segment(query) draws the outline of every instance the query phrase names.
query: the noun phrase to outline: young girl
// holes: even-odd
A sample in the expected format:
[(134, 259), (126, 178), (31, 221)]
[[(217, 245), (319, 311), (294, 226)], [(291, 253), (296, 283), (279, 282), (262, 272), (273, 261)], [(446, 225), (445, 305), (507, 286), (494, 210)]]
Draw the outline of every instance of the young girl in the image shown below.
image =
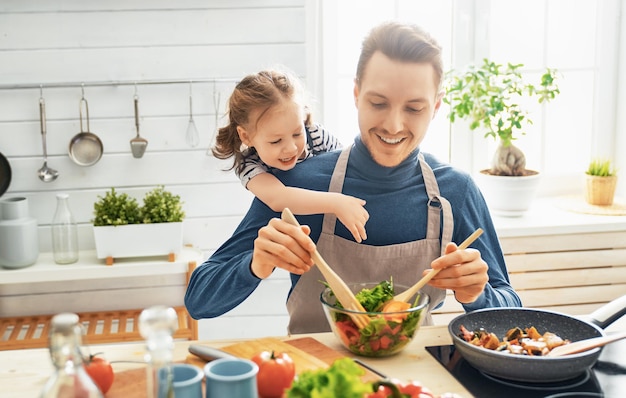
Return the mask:
[(245, 77), (238, 83), (230, 97), (228, 106), (229, 124), (219, 129), (212, 152), (219, 159), (234, 158), (233, 166), (243, 185), (275, 212), (281, 212), (286, 206), (296, 214), (335, 213), (359, 243), (366, 238), (365, 224), (370, 216), (364, 208), (365, 201), (351, 196), (336, 193), (322, 192), (284, 186), (272, 173), (272, 169), (290, 170), (299, 162), (323, 152), (342, 148), (340, 142), (320, 125), (313, 124), (310, 112), (305, 104), (304, 90), (296, 78), (287, 72), (275, 70), (265, 70)]

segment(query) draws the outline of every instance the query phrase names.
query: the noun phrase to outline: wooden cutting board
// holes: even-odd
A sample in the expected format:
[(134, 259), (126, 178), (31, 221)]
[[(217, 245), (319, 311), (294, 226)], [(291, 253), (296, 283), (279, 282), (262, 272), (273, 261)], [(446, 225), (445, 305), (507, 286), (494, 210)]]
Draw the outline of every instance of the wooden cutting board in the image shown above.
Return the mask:
[[(274, 338), (264, 338), (246, 341), (222, 347), (220, 349), (241, 358), (249, 359), (259, 352), (266, 350), (285, 352), (294, 360), (297, 375), (306, 370), (326, 368), (336, 360), (346, 356), (342, 353), (334, 350), (314, 339), (309, 337), (286, 340), (281, 340)], [(127, 398), (144, 397), (146, 388), (146, 369), (143, 367), (116, 373), (114, 383), (105, 398)], [(184, 362), (203, 368), (206, 361), (190, 353)], [(363, 381), (373, 381), (381, 378), (368, 370), (363, 377)]]
[[(297, 373), (307, 370), (311, 370), (328, 367), (335, 359), (343, 357), (341, 353), (331, 349), (323, 344), (312, 338), (301, 338), (283, 341), (275, 338), (262, 338), (234, 344), (219, 348), (222, 350), (238, 357), (249, 359), (260, 352), (271, 350), (286, 353), (291, 357), (295, 364)], [(190, 353), (185, 362), (191, 364), (202, 367), (206, 364), (206, 361)]]

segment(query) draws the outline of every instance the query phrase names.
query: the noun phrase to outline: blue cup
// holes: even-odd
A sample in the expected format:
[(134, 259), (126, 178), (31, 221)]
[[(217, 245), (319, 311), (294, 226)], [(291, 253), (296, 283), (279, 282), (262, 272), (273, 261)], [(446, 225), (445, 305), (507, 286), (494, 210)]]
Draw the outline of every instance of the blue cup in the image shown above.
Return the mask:
[[(185, 364), (171, 364), (172, 380), (172, 389), (176, 398), (203, 398), (202, 384), (203, 376), (202, 370), (196, 366)], [(166, 369), (164, 368), (159, 369), (159, 398), (165, 398), (169, 397), (166, 376)]]
[(248, 398), (258, 398), (258, 394), (256, 376), (258, 372), (258, 365), (252, 361), (247, 359), (233, 358), (222, 358), (210, 362), (205, 365), (204, 370), (206, 382), (206, 398), (223, 398), (227, 397)]

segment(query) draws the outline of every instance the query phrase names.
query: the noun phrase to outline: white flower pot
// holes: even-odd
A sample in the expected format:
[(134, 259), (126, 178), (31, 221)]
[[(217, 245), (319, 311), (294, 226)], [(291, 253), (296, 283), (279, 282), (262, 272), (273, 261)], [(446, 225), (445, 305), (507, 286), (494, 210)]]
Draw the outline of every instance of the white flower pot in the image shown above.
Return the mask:
[(476, 179), (477, 184), (481, 190), (492, 214), (501, 216), (514, 217), (522, 216), (529, 208), (531, 203), (535, 196), (540, 179), (539, 173), (525, 176), (498, 176), (487, 174), (484, 170), (477, 174)]
[(182, 249), (183, 235), (183, 222), (174, 222), (172, 223), (138, 224), (115, 226), (93, 226), (96, 247), (96, 251), (98, 259), (109, 258), (142, 257), (147, 256), (170, 255), (178, 255)]

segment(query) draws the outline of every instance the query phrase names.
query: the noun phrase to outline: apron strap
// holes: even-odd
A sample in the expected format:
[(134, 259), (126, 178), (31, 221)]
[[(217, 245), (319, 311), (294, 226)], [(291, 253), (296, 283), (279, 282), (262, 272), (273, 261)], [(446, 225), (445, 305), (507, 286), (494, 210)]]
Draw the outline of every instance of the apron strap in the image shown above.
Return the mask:
[[(351, 146), (349, 146), (343, 149), (338, 159), (333, 173), (331, 179), (328, 192), (342, 193), (344, 178), (347, 168), (348, 160), (350, 154)], [(334, 234), (337, 216), (333, 213), (328, 213), (324, 215), (322, 229), (322, 233)]]
[(441, 226), (443, 226), (443, 230), (441, 233), (441, 254), (444, 254), (447, 243), (451, 242), (454, 223), (452, 209), (448, 200), (441, 196), (436, 178), (432, 169), (425, 160), (422, 152), (419, 152), (418, 158), (424, 181), (427, 194), (429, 198), (428, 205), (428, 220), (436, 220), (440, 218), (440, 212), (443, 216), (443, 220), (441, 223), (437, 222), (428, 222), (427, 233), (427, 238), (432, 239), (439, 239)]
[[(418, 158), (424, 180), (426, 191), (429, 198), (428, 207), (427, 239), (438, 239), (440, 234), (441, 224), (443, 225), (443, 230), (441, 234), (441, 253), (444, 254), (445, 247), (452, 239), (453, 228), (454, 224), (451, 206), (448, 200), (441, 196), (436, 179), (431, 167), (426, 162), (422, 153), (420, 151)], [(333, 192), (341, 193), (347, 167), (351, 146), (349, 146), (343, 149), (337, 161), (330, 183), (328, 191)], [(337, 216), (333, 213), (326, 213), (323, 218), (322, 233), (334, 234)], [(441, 213), (443, 213), (443, 222), (430, 222), (433, 220), (440, 220)]]

